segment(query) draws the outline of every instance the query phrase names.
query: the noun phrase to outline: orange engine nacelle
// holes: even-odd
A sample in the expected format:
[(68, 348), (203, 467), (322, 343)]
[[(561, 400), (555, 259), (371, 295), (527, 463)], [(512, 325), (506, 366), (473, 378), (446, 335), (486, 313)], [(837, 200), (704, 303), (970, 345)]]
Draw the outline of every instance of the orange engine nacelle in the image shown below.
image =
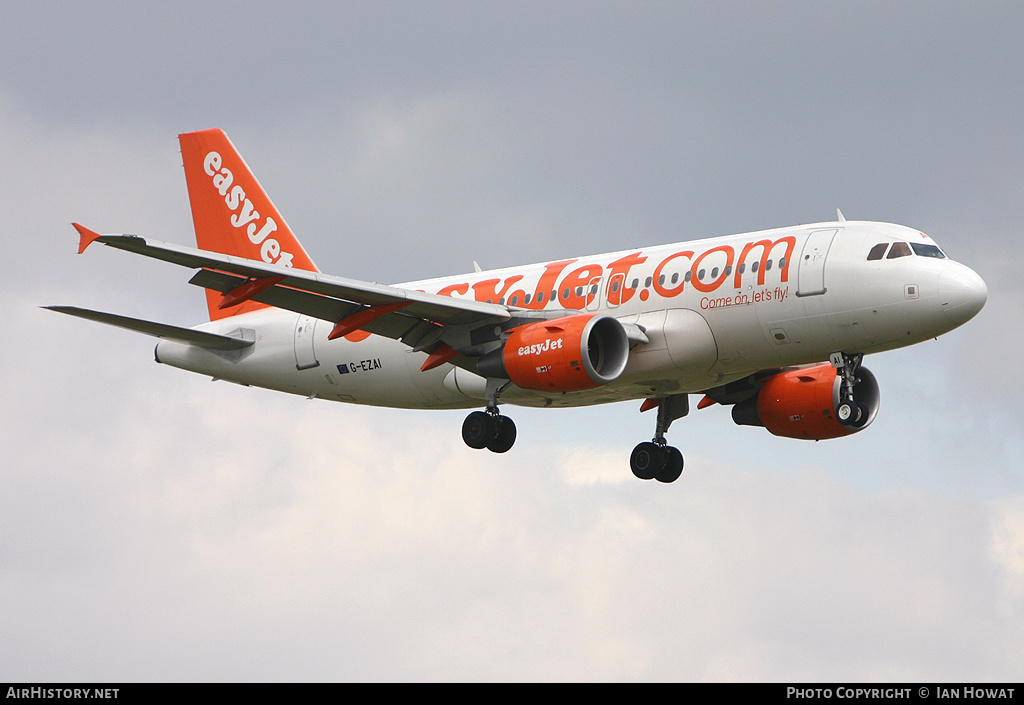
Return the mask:
[(580, 314), (551, 320), (532, 323), (512, 329), (502, 348), (492, 351), (480, 359), (478, 369), (481, 376), (508, 379), (521, 388), (541, 391), (568, 392), (595, 388), (614, 381), (622, 374), (628, 360), (629, 344), (625, 329), (617, 319), (603, 314)]
[(842, 379), (829, 363), (816, 366), (785, 371), (770, 377), (761, 388), (756, 398), (734, 405), (732, 416), (737, 424), (763, 426), (774, 435), (800, 439), (820, 440), (845, 436), (861, 430), (871, 423), (877, 413), (879, 405), (879, 389), (876, 379), (871, 372), (862, 367), (857, 370), (858, 382), (855, 386), (854, 397), (859, 407), (859, 414), (844, 424), (837, 415)]

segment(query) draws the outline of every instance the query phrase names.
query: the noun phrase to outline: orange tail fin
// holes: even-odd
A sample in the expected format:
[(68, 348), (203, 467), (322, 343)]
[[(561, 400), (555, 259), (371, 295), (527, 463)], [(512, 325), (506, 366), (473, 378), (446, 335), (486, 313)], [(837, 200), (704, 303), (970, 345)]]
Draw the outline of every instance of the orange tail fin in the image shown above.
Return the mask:
[[(224, 132), (218, 129), (179, 134), (182, 156), (198, 247), (205, 250), (311, 271), (318, 271), (314, 264)], [(222, 294), (207, 289), (207, 300), (211, 321), (267, 306), (252, 300), (222, 309)]]

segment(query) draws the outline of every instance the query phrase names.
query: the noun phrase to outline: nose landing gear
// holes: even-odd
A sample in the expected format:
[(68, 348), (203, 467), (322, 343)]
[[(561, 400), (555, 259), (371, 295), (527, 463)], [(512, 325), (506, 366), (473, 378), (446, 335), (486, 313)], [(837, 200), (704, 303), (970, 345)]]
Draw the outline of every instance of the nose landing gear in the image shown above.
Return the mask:
[(861, 427), (868, 422), (870, 415), (867, 407), (856, 400), (855, 394), (856, 386), (860, 381), (857, 374), (863, 358), (863, 354), (852, 354), (837, 352), (830, 355), (830, 362), (842, 379), (840, 384), (839, 399), (836, 409), (837, 418), (842, 424), (855, 427)]
[(634, 475), (640, 479), (647, 480), (654, 479), (664, 483), (671, 483), (679, 478), (683, 470), (684, 462), (682, 454), (677, 448), (668, 445), (664, 436), (673, 420), (687, 415), (689, 410), (688, 397), (685, 393), (668, 396), (657, 400), (658, 415), (655, 437), (649, 442), (642, 442), (635, 447), (630, 458), (630, 468)]

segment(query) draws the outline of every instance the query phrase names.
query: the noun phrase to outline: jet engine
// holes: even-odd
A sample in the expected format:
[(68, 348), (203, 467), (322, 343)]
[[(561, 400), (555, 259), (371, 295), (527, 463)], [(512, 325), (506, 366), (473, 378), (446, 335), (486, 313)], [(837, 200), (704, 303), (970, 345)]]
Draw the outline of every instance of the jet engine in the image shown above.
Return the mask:
[(502, 347), (488, 353), (480, 359), (478, 369), (481, 376), (496, 378), (507, 378), (521, 388), (541, 391), (566, 392), (595, 388), (610, 383), (619, 377), (625, 368), (628, 359), (629, 345), (625, 329), (617, 319), (603, 314), (579, 314), (561, 318), (528, 324), (512, 329)]
[(872, 373), (863, 367), (857, 369), (857, 382), (854, 388), (856, 407), (852, 416), (844, 422), (840, 420), (839, 410), (842, 378), (829, 363), (815, 366), (784, 371), (769, 378), (760, 389), (756, 397), (736, 404), (732, 412), (733, 420), (740, 425), (763, 426), (774, 435), (800, 439), (820, 440), (845, 436), (860, 431), (872, 422), (878, 411), (880, 397), (878, 384)]

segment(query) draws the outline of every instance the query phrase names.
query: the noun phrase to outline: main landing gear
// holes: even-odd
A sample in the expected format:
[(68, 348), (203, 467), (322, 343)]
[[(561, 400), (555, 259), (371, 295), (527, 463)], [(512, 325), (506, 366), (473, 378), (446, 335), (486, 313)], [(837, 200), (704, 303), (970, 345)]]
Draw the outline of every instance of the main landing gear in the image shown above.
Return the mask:
[(504, 453), (511, 449), (516, 439), (516, 427), (511, 418), (501, 415), (498, 410), (497, 399), (502, 389), (509, 384), (509, 380), (499, 380), (488, 378), (486, 387), (487, 407), (485, 411), (475, 411), (469, 414), (463, 423), (462, 432), (464, 442), (472, 449), (486, 449), (496, 453)]
[(649, 442), (642, 442), (635, 447), (630, 458), (630, 468), (634, 475), (640, 479), (646, 480), (655, 479), (664, 483), (671, 483), (679, 478), (683, 470), (684, 462), (682, 454), (677, 448), (668, 445), (664, 437), (672, 421), (688, 414), (689, 409), (688, 398), (686, 394), (669, 395), (658, 400), (658, 415), (655, 437)]
[[(682, 475), (684, 460), (680, 451), (666, 442), (665, 435), (674, 420), (686, 416), (689, 410), (688, 395), (677, 394), (646, 402), (644, 410), (650, 408), (649, 404), (656, 400), (658, 411), (655, 437), (649, 442), (642, 442), (635, 447), (630, 458), (630, 468), (636, 477), (646, 480), (655, 479), (663, 483), (672, 483)], [(516, 439), (516, 426), (511, 419), (499, 413), (497, 403), (498, 394), (507, 382), (501, 383), (489, 379), (487, 390), (487, 407), (485, 411), (474, 411), (467, 416), (462, 427), (463, 440), (470, 448), (479, 449), (485, 448), (496, 453), (504, 453), (511, 449)]]
[(487, 411), (475, 411), (469, 414), (463, 424), (462, 431), (463, 439), (470, 448), (479, 449), (485, 448), (496, 453), (505, 453), (513, 446), (517, 434), (515, 425), (511, 418), (501, 415), (495, 407), (488, 407)]
[(857, 401), (855, 396), (856, 386), (861, 380), (856, 376), (863, 358), (863, 354), (852, 354), (836, 352), (830, 355), (830, 362), (842, 379), (839, 392), (839, 399), (836, 409), (837, 419), (844, 425), (856, 427), (864, 426), (870, 418), (870, 414), (866, 405)]

